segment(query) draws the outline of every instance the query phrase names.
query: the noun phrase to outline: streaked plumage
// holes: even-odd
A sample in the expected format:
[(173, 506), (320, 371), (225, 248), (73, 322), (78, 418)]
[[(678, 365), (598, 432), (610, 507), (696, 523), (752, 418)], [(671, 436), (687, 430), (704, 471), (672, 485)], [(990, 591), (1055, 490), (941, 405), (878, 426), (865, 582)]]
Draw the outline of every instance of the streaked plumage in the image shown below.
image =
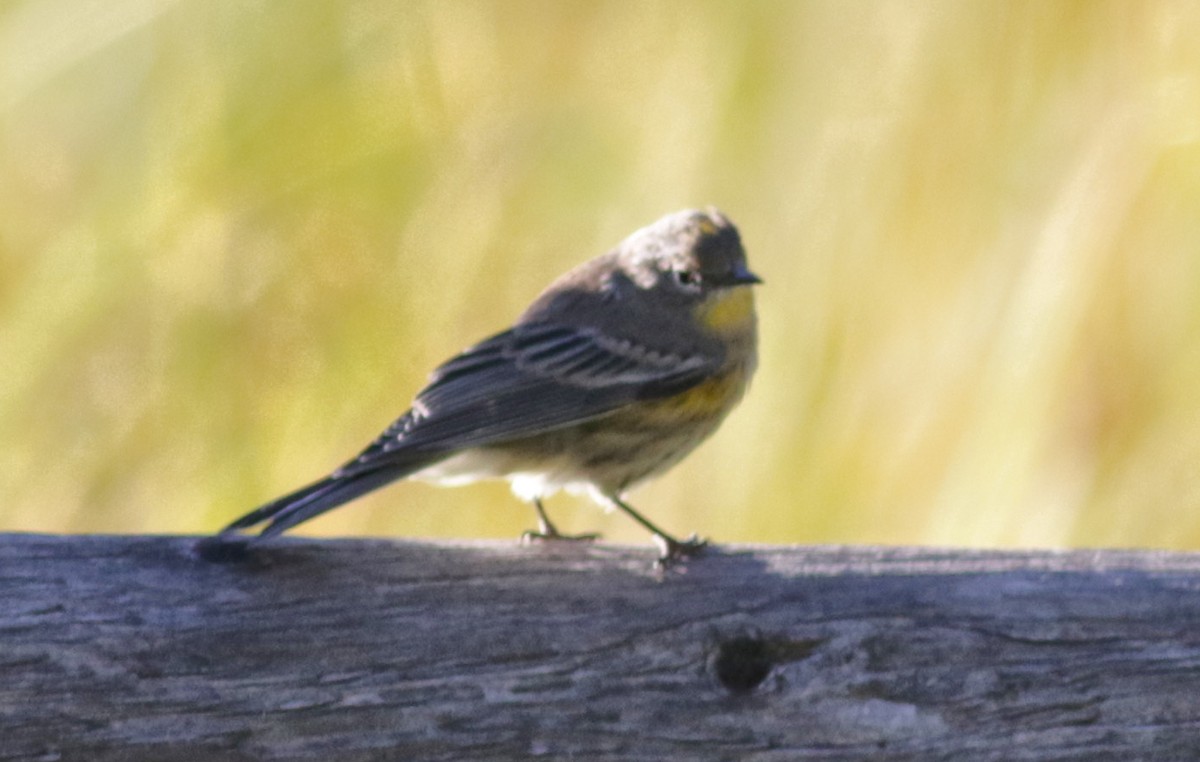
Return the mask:
[(558, 489), (589, 492), (601, 502), (623, 509), (655, 534), (666, 558), (686, 554), (702, 543), (673, 539), (631, 509), (619, 498), (625, 490), (675, 464), (711, 433), (741, 397), (755, 366), (755, 319), (749, 286), (760, 281), (748, 270), (737, 231), (718, 211), (677, 212), (633, 234), (614, 250), (581, 265), (552, 283), (511, 328), (471, 347), (436, 369), (409, 409), (357, 457), (323, 479), (265, 505), (230, 524), (226, 533), (268, 522), (261, 535), (271, 536), (397, 479), (411, 477), (454, 484), (490, 477), (509, 478), (519, 496), (536, 504), (544, 535), (557, 536), (539, 501)]

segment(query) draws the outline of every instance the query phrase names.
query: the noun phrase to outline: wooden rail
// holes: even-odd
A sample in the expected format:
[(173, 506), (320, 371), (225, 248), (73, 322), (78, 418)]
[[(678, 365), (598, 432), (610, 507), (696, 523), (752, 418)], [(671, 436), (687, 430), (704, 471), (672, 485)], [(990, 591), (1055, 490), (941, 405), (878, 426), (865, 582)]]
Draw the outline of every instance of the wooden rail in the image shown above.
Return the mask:
[(1088, 760), (1200, 760), (1200, 554), (1106, 551), (1004, 553), (902, 548), (724, 547), (661, 574), (651, 569), (652, 548), (289, 539), (246, 554), (197, 551), (196, 537), (0, 535), (0, 760), (631, 760)]

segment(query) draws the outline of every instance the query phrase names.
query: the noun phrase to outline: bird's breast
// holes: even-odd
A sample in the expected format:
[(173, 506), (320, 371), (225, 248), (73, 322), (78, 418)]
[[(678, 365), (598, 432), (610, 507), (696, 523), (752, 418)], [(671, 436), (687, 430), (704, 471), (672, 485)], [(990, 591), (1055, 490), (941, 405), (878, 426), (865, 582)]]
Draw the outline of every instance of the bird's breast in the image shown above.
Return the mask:
[(746, 333), (753, 333), (756, 319), (755, 314), (753, 290), (748, 285), (718, 290), (696, 308), (696, 319), (710, 332), (723, 336)]

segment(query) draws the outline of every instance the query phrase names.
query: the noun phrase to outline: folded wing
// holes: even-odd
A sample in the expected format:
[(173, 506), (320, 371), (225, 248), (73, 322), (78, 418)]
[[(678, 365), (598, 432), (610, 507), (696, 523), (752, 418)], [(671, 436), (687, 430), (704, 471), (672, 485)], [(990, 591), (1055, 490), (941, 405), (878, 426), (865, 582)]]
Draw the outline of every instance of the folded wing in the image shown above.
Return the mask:
[(518, 326), (482, 342), (439, 367), (408, 413), (393, 424), (357, 458), (337, 472), (340, 476), (379, 468), (394, 459), (408, 462), (415, 453), (438, 453), (485, 445), (584, 422), (613, 412), (629, 402), (670, 396), (700, 383), (720, 360), (700, 354), (683, 355), (661, 352), (634, 343), (573, 326), (534, 324)]

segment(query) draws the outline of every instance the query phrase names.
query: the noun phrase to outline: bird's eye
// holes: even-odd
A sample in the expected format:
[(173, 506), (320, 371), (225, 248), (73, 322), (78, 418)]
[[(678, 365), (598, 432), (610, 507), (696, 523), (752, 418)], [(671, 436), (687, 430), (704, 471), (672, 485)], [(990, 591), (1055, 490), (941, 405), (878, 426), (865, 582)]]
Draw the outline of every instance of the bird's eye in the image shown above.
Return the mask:
[(690, 289), (694, 289), (700, 286), (701, 282), (701, 277), (698, 272), (687, 270), (675, 270), (673, 274), (677, 283), (682, 286)]

